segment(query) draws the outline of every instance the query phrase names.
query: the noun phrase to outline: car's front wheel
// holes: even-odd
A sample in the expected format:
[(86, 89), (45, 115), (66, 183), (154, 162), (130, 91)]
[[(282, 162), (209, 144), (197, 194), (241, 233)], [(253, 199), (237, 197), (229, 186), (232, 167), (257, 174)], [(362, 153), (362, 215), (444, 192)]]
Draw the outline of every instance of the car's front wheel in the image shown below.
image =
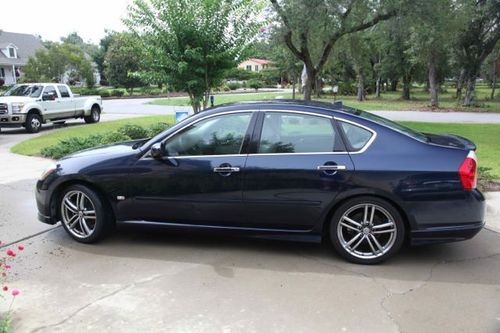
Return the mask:
[(401, 215), (395, 207), (385, 200), (374, 197), (359, 197), (348, 200), (337, 209), (333, 215), (330, 226), (330, 238), (334, 247), (339, 254), (346, 259), (352, 262), (363, 264), (373, 264), (381, 262), (388, 259), (400, 250), (404, 240), (405, 230), (405, 225)]
[(113, 225), (111, 213), (107, 209), (98, 193), (86, 186), (80, 185), (72, 185), (65, 189), (61, 195), (60, 206), (60, 214), (62, 225), (69, 235), (76, 240), (83, 243), (93, 243), (98, 241), (108, 234)]

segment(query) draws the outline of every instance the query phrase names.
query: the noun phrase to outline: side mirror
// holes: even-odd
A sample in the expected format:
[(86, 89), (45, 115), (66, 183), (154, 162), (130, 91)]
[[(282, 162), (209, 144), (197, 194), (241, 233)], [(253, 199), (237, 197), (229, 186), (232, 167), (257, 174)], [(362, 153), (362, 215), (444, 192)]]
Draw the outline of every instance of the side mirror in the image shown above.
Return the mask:
[(163, 157), (163, 148), (161, 143), (155, 143), (151, 148), (150, 153), (153, 158), (158, 159), (162, 157)]

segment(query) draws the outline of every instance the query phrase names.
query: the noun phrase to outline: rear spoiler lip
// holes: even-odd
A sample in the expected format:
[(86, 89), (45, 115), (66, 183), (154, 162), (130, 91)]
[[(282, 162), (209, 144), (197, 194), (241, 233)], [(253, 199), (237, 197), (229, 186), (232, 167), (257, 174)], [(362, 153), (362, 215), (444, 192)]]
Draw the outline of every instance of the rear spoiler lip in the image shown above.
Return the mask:
[[(452, 134), (444, 133), (439, 134), (431, 133), (421, 133), (429, 137), (435, 136), (439, 136), (451, 138), (455, 140), (462, 145), (463, 145), (463, 149), (462, 147), (455, 147), (457, 148), (472, 151), (476, 151), (477, 147), (473, 142), (468, 139), (464, 137)], [(442, 144), (436, 143), (433, 144), (441, 145)], [(434, 143), (431, 140), (430, 143)]]

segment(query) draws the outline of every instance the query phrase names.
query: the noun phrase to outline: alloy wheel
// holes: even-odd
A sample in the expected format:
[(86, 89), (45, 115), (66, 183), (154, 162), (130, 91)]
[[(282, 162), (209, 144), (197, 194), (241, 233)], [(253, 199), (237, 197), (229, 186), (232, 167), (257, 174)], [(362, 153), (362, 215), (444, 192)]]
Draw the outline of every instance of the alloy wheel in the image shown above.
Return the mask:
[(380, 257), (390, 251), (396, 241), (397, 233), (397, 225), (393, 216), (385, 209), (377, 204), (369, 203), (362, 203), (354, 206), (347, 210), (341, 217), (337, 227), (337, 235), (343, 248), (351, 255), (361, 259), (371, 259)]
[(77, 238), (85, 238), (90, 236), (94, 232), (96, 225), (96, 211), (93, 203), (87, 195), (81, 191), (73, 190), (65, 194), (61, 203), (61, 213), (62, 221), (66, 226), (68, 231)]

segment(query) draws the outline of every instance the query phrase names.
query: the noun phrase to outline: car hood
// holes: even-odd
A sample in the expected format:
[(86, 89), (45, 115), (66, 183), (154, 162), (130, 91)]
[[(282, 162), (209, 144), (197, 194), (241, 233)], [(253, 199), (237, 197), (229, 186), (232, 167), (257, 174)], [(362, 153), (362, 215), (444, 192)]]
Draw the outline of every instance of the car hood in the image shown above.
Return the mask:
[(476, 146), (473, 142), (466, 138), (459, 136), (451, 134), (439, 134), (423, 133), (427, 138), (430, 143), (442, 146), (459, 148), (466, 150), (476, 150)]
[(90, 157), (94, 156), (103, 155), (113, 156), (126, 154), (135, 151), (134, 146), (138, 143), (145, 140), (135, 140), (133, 141), (120, 142), (88, 149), (83, 150), (66, 156), (61, 159), (61, 161), (69, 159)]
[(22, 96), (0, 96), (0, 103), (23, 103), (30, 102), (35, 100), (35, 98)]

